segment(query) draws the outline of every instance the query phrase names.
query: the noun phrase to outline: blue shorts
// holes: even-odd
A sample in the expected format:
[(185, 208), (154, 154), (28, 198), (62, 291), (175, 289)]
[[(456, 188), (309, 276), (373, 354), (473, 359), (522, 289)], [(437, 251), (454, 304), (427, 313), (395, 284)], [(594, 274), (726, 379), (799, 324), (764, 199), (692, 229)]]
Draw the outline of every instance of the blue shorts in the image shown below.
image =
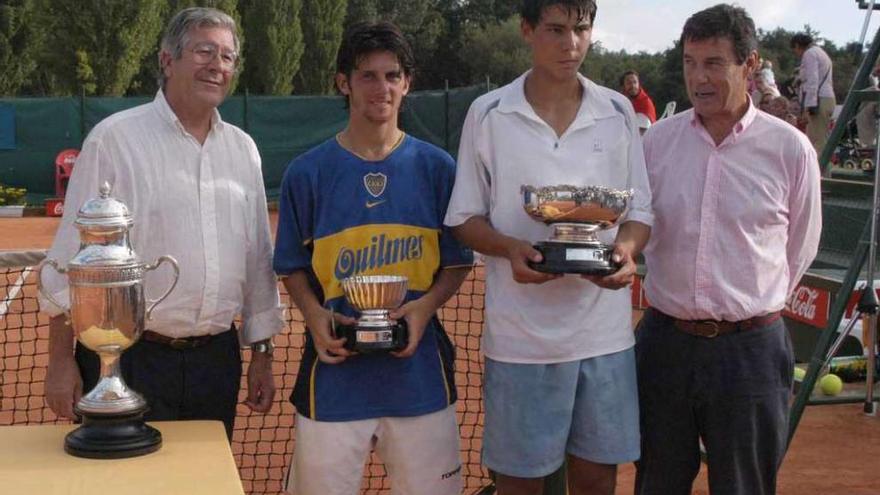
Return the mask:
[(563, 464), (566, 453), (591, 462), (605, 464), (619, 464), (638, 460), (640, 451), (639, 413), (634, 351), (629, 349), (619, 352), (578, 361), (549, 364), (520, 364), (499, 362), (486, 358), (484, 377), (485, 427), (483, 440), (482, 461), (489, 469), (505, 475), (526, 478), (538, 478), (551, 474)]

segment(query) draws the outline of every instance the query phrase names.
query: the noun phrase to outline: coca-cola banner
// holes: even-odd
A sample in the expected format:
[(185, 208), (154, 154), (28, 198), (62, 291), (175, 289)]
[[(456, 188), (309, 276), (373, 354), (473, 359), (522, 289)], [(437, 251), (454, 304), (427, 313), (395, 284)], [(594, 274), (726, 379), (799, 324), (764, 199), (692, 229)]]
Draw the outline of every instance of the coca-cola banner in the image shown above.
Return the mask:
[(831, 295), (825, 290), (802, 285), (798, 285), (788, 299), (783, 313), (786, 317), (803, 322), (817, 328), (826, 328), (828, 321)]

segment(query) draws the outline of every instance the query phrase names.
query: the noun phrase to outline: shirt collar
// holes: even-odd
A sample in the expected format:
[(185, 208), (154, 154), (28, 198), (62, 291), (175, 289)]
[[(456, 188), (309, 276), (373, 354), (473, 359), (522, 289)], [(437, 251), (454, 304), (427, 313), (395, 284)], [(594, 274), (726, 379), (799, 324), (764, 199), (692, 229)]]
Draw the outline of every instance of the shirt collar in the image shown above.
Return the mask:
[[(610, 98), (602, 98), (599, 94), (599, 86), (578, 72), (577, 77), (583, 89), (583, 93), (580, 106), (577, 115), (568, 129), (591, 126), (596, 120), (615, 116), (617, 113), (612, 104)], [(504, 113), (518, 113), (529, 119), (545, 123), (536, 113), (525, 97), (525, 80), (531, 72), (530, 70), (520, 76), (509, 85), (500, 99), (497, 111)]]
[[(161, 118), (178, 129), (183, 133), (187, 133), (183, 125), (176, 114), (170, 106), (165, 98), (163, 89), (160, 88), (157, 92), (154, 102), (155, 107)], [(215, 107), (211, 119), (211, 132), (223, 130), (224, 123), (218, 110)]]
[[(744, 132), (748, 129), (755, 120), (758, 111), (754, 105), (751, 97), (747, 94), (748, 102), (748, 107), (746, 112), (741, 119), (734, 124), (732, 131), (725, 140), (726, 141), (730, 139), (735, 140)], [(700, 120), (698, 115), (695, 110), (691, 109), (691, 115), (690, 122), (692, 127), (705, 131), (705, 128)]]

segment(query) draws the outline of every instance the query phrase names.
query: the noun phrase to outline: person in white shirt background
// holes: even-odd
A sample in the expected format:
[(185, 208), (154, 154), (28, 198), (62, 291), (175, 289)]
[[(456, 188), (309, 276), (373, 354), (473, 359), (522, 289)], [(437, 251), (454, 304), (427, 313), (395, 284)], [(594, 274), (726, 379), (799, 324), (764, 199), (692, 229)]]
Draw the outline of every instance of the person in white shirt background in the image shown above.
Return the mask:
[(790, 44), (793, 51), (801, 60), (799, 69), (801, 114), (800, 121), (805, 126), (807, 135), (817, 153), (821, 153), (827, 140), (829, 124), (833, 114), (836, 103), (833, 87), (833, 68), (831, 59), (824, 50), (817, 45), (811, 34), (799, 33), (792, 37)]
[[(215, 419), (223, 421), (231, 439), (242, 371), (240, 344), (252, 344), (253, 351), (247, 377), (248, 393), (247, 405), (254, 411), (269, 411), (275, 391), (271, 368), (271, 338), (283, 328), (278, 290), (271, 265), (272, 249), (260, 158), (254, 142), (245, 132), (221, 120), (217, 108), (226, 97), (238, 65), (239, 43), (235, 21), (223, 12), (209, 8), (189, 8), (175, 15), (164, 32), (159, 56), (161, 88), (152, 102), (113, 115), (100, 122), (86, 138), (74, 169), (65, 201), (68, 205), (48, 257), (65, 262), (78, 251), (78, 236), (73, 223), (80, 205), (97, 194), (100, 183), (110, 182), (113, 196), (127, 205), (135, 219), (130, 235), (134, 251), (145, 261), (170, 253), (180, 264), (180, 280), (170, 297), (158, 305), (140, 341), (122, 355), (121, 369), (128, 386), (144, 395), (150, 407), (145, 420)], [(49, 365), (46, 378), (46, 402), (57, 415), (74, 419), (77, 399), (97, 381), (99, 364), (96, 354), (74, 343), (73, 332), (58, 307), (41, 298), (41, 309), (50, 315)], [(145, 274), (146, 297), (154, 300), (171, 282), (171, 271), (164, 268)], [(59, 302), (69, 300), (67, 279), (48, 269), (43, 276), (45, 289)], [(233, 321), (239, 315), (243, 321), (237, 332)]]

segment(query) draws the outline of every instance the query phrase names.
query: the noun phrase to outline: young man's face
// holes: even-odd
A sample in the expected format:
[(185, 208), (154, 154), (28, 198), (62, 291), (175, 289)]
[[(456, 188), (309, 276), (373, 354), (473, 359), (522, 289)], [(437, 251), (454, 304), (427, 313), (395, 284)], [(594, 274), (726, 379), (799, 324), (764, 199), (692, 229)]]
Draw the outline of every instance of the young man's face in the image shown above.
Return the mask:
[[(229, 62), (235, 58), (235, 43), (233, 33), (224, 28), (195, 28), (190, 31), (180, 58), (175, 59), (166, 51), (160, 53), (165, 78), (165, 94), (171, 99), (183, 99), (205, 107), (215, 108), (219, 106), (228, 94), (231, 81), (235, 71), (235, 65)], [(208, 54), (214, 54), (213, 58), (209, 60)]]
[(743, 64), (738, 65), (731, 40), (725, 37), (702, 40), (685, 40), (683, 49), (684, 75), (689, 98), (697, 114), (703, 119), (726, 118), (735, 115), (747, 101), (748, 76), (757, 65), (757, 52), (751, 52)]
[(368, 121), (378, 123), (383, 123), (397, 118), (403, 99), (408, 92), (410, 84), (410, 78), (405, 75), (396, 55), (387, 51), (376, 51), (363, 56), (357, 61), (357, 66), (349, 76), (340, 73), (336, 75), (336, 82), (340, 92), (348, 97), (350, 111), (350, 115), (362, 117)]
[(534, 70), (557, 80), (563, 81), (575, 77), (587, 53), (591, 43), (592, 27), (588, 18), (578, 20), (576, 10), (558, 5), (551, 5), (544, 9), (537, 25), (532, 27), (526, 20), (521, 23), (522, 36), (531, 47)]
[(640, 88), (638, 76), (634, 74), (630, 74), (624, 77), (624, 92), (631, 97), (635, 97), (639, 95)]

